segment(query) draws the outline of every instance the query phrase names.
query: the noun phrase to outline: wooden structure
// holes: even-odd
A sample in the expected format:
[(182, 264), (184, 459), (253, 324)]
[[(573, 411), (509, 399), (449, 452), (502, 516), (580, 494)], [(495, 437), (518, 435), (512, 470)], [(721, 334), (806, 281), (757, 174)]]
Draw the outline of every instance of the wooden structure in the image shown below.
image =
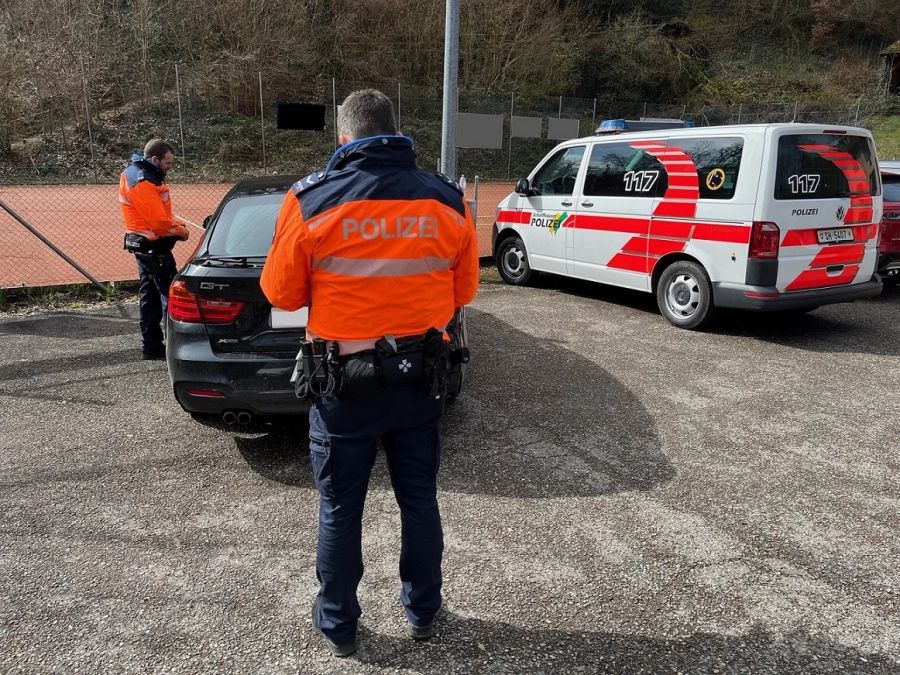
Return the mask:
[(885, 93), (900, 93), (900, 40), (896, 41), (879, 54), (883, 60), (884, 66), (882, 73), (882, 79)]

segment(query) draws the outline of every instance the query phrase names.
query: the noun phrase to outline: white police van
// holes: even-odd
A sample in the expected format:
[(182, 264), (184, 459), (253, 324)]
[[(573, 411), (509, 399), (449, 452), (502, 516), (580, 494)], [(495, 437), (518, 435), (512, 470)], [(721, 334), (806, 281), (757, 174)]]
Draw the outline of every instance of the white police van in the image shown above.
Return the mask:
[(502, 278), (510, 284), (528, 284), (536, 272), (548, 272), (655, 293), (661, 314), (675, 326), (692, 329), (707, 323), (717, 306), (761, 310), (805, 309), (877, 295), (882, 285), (875, 271), (882, 204), (880, 179), (872, 134), (861, 128), (792, 123), (651, 130), (582, 138), (564, 142), (551, 151), (499, 206), (492, 236), (494, 256)]

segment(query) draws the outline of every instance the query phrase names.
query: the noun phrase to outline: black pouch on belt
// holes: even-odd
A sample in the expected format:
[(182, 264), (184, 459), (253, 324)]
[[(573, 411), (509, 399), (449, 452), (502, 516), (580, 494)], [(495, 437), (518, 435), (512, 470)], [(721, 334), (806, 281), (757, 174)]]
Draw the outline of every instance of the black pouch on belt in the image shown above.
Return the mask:
[(423, 379), (420, 388), (420, 394), (430, 398), (441, 398), (445, 395), (449, 370), (449, 345), (443, 340), (443, 332), (432, 328), (425, 334), (422, 351), (424, 366)]
[(129, 232), (125, 234), (124, 239), (123, 248), (129, 252), (134, 254), (139, 253), (147, 253), (151, 248), (151, 243), (145, 236), (135, 233)]
[(422, 381), (424, 370), (424, 360), (421, 341), (417, 340), (398, 343), (391, 337), (383, 337), (375, 345), (381, 373), (385, 386), (395, 386), (407, 384), (418, 384)]
[(342, 359), (342, 369), (340, 394), (358, 400), (368, 400), (374, 398), (382, 389), (375, 363), (375, 352), (360, 352)]

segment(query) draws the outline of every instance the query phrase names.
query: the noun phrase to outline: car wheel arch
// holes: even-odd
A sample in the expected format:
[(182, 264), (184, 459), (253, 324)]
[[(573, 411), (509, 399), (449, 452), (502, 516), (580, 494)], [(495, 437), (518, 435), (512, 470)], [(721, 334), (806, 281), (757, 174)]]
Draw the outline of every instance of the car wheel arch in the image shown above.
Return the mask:
[(506, 226), (498, 233), (495, 239), (493, 249), (493, 255), (496, 259), (497, 252), (505, 240), (514, 237), (521, 237), (521, 234), (514, 228)]
[(683, 252), (676, 252), (664, 255), (655, 262), (651, 275), (651, 291), (654, 295), (657, 290), (659, 281), (665, 271), (671, 264), (681, 261), (686, 261), (695, 263), (701, 266), (708, 273), (709, 268), (696, 256)]

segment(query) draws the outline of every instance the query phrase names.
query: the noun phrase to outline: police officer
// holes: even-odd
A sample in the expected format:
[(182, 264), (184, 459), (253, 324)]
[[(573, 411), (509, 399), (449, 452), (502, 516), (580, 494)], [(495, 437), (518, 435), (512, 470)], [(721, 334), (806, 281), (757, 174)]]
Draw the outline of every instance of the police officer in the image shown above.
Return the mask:
[(165, 181), (166, 175), (173, 165), (175, 153), (172, 145), (160, 139), (153, 139), (146, 144), (143, 155), (135, 153), (120, 177), (118, 200), (126, 228), (125, 249), (135, 254), (140, 282), (139, 290), (140, 306), (139, 311), (143, 359), (165, 359), (165, 348), (160, 324), (166, 312), (169, 287), (176, 273), (176, 263), (171, 252), (176, 242), (188, 239), (188, 232), (184, 224), (174, 222), (169, 188)]
[(418, 640), (429, 640), (441, 601), (443, 538), (435, 486), (440, 457), (440, 420), (443, 408), (442, 379), (446, 372), (446, 326), (458, 308), (471, 302), (478, 288), (478, 259), (474, 225), (459, 187), (447, 177), (417, 170), (412, 141), (396, 132), (392, 101), (378, 90), (355, 91), (344, 100), (338, 119), (340, 148), (325, 169), (297, 182), (288, 194), (278, 216), (274, 241), (261, 277), (262, 290), (275, 307), (292, 311), (309, 304), (307, 339), (322, 338), (340, 366), (341, 381), (315, 397), (310, 413), (310, 459), (320, 499), (316, 572), (321, 586), (313, 606), (313, 624), (335, 656), (354, 654), (360, 609), (356, 591), (362, 576), (361, 518), (378, 439), (382, 441), (402, 524), (399, 574), (409, 636)]

